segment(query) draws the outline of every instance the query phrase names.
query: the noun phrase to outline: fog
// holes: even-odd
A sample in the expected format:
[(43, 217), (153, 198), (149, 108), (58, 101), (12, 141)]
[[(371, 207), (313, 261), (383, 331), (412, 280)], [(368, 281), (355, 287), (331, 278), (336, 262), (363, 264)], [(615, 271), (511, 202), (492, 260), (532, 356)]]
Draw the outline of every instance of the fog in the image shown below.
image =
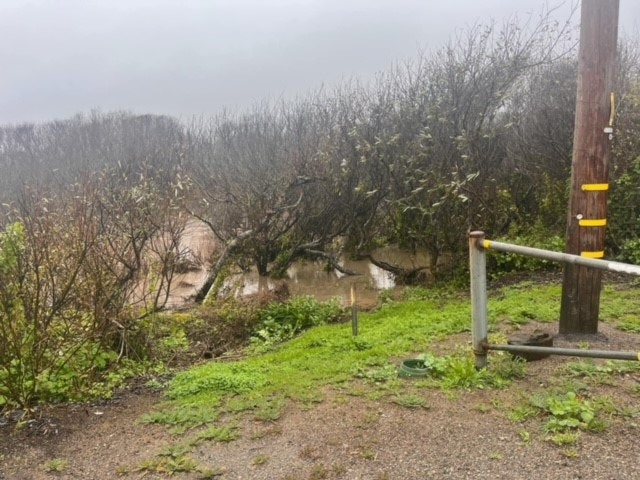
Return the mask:
[[(366, 80), (395, 62), (414, 57), (419, 50), (434, 50), (445, 44), (448, 38), (471, 24), (518, 17), (521, 21), (537, 18), (546, 4), (540, 0), (341, 0), (59, 0), (1, 0), (0, 11), (0, 124), (65, 118), (81, 111), (124, 109), (139, 113), (167, 114), (183, 118), (199, 115), (212, 115), (224, 108), (243, 108), (263, 99), (289, 98), (324, 85), (329, 87), (346, 78), (356, 77)], [(640, 19), (640, 1), (621, 0), (620, 33), (636, 33)], [(565, 2), (552, 12), (560, 22), (566, 21), (573, 6)], [(572, 21), (579, 20), (579, 8)]]

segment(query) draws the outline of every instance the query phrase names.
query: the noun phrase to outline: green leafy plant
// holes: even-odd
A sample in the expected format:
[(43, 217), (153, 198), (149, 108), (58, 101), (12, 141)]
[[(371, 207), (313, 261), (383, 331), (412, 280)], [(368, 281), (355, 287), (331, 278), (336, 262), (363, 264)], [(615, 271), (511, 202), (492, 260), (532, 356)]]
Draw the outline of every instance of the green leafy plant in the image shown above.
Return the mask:
[[(14, 222), (0, 234), (0, 404), (28, 407), (36, 401), (47, 401), (82, 398), (93, 381), (117, 359), (117, 353), (108, 350), (100, 340), (100, 320), (80, 308), (82, 292), (76, 292), (77, 277), (81, 275), (82, 262), (66, 256), (87, 255), (82, 244), (74, 244), (70, 233), (67, 247), (52, 244), (41, 244), (21, 222)], [(46, 234), (53, 236), (55, 232), (47, 230)]]
[(563, 433), (571, 429), (590, 430), (596, 431), (602, 429), (602, 422), (596, 418), (597, 408), (593, 403), (586, 399), (577, 395), (574, 391), (569, 391), (562, 395), (554, 394), (533, 400), (533, 403), (548, 414), (549, 418), (545, 425), (545, 431), (552, 433)]
[(320, 302), (310, 296), (295, 297), (284, 303), (273, 302), (260, 312), (261, 321), (251, 339), (254, 350), (265, 351), (277, 344), (292, 338), (302, 331), (315, 326), (339, 321), (344, 315), (344, 309), (336, 299), (326, 302)]
[(530, 445), (531, 443), (531, 434), (529, 431), (525, 430), (519, 430), (518, 434), (522, 442), (526, 445)]

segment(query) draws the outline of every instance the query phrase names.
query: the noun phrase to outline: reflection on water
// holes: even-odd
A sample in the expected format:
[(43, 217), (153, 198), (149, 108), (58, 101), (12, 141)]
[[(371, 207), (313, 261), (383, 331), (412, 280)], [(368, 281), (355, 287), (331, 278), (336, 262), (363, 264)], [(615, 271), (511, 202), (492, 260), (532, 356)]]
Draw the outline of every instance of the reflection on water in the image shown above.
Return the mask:
[[(359, 305), (371, 306), (376, 304), (379, 291), (395, 287), (394, 275), (378, 267), (367, 260), (344, 260), (339, 263), (344, 269), (358, 273), (360, 275), (347, 275), (337, 270), (326, 271), (326, 263), (322, 261), (301, 261), (293, 263), (287, 271), (287, 278), (278, 281), (260, 276), (254, 271), (234, 275), (224, 283), (224, 290), (238, 297), (251, 295), (272, 290), (281, 282), (286, 282), (291, 295), (311, 295), (320, 300), (326, 300), (337, 296), (346, 304), (350, 302), (350, 289), (353, 284), (356, 288)], [(396, 248), (389, 247), (374, 252), (374, 257), (383, 261), (408, 268), (415, 268), (426, 265), (429, 258), (424, 255), (414, 255)]]
[[(345, 304), (349, 303), (351, 285), (356, 286), (358, 305), (373, 306), (377, 301), (378, 291), (395, 287), (393, 275), (373, 264), (368, 260), (356, 260), (344, 259), (339, 263), (344, 269), (359, 273), (359, 275), (346, 275), (336, 270), (327, 271), (325, 261), (299, 261), (292, 264), (287, 271), (287, 277), (281, 281), (259, 276), (255, 270), (245, 273), (236, 273), (224, 282), (222, 292), (238, 297), (252, 295), (274, 289), (283, 282), (287, 284), (290, 295), (312, 295), (321, 301), (340, 296)], [(206, 269), (210, 266), (208, 261), (213, 255), (216, 243), (211, 232), (205, 224), (197, 221), (189, 221), (180, 247), (201, 267), (178, 275), (174, 279), (168, 306), (177, 307), (196, 292), (206, 279)], [(428, 256), (422, 252), (414, 254), (392, 247), (387, 247), (373, 252), (373, 257), (381, 261), (411, 269), (429, 265)]]
[(216, 242), (212, 232), (206, 224), (197, 220), (188, 220), (181, 238), (179, 249), (184, 260), (194, 266), (187, 271), (176, 274), (172, 280), (172, 284), (166, 306), (168, 308), (176, 308), (188, 303), (190, 299), (204, 283), (207, 277), (207, 271), (210, 266), (210, 260), (215, 252)]

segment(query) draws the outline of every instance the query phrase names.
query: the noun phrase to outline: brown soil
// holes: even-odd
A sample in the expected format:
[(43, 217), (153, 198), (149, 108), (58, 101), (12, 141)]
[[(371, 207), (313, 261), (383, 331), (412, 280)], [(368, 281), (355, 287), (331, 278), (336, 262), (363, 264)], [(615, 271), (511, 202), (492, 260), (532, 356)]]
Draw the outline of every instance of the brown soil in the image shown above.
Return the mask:
[[(227, 444), (207, 442), (196, 448), (191, 455), (203, 465), (223, 470), (221, 478), (226, 480), (267, 479), (386, 479), (495, 478), (524, 479), (621, 479), (640, 478), (639, 422), (637, 417), (610, 416), (605, 418), (610, 427), (602, 433), (582, 433), (576, 446), (559, 447), (546, 440), (541, 428), (543, 420), (538, 418), (519, 424), (506, 419), (509, 408), (536, 391), (552, 386), (553, 373), (565, 363), (576, 359), (553, 357), (529, 364), (527, 377), (504, 390), (484, 390), (448, 392), (418, 388), (413, 391), (427, 400), (429, 408), (411, 409), (394, 404), (389, 397), (377, 400), (362, 396), (349, 395), (349, 390), (327, 389), (322, 402), (309, 408), (292, 404), (277, 422), (267, 423), (246, 419), (241, 426), (242, 438)], [(101, 479), (119, 478), (119, 472), (129, 469), (124, 478), (168, 479), (162, 474), (134, 470), (138, 465), (174, 441), (164, 428), (138, 423), (139, 418), (163, 400), (159, 394), (143, 389), (133, 389), (102, 405), (78, 405), (49, 407), (37, 413), (36, 420), (16, 433), (8, 423), (0, 428), (0, 479)], [(609, 395), (618, 405), (637, 406), (640, 375), (612, 376), (613, 385), (602, 384), (591, 387), (593, 395)], [(601, 335), (590, 341), (590, 348), (638, 351), (640, 336), (618, 331), (606, 324), (601, 324)], [(468, 333), (434, 346), (434, 351), (450, 351), (453, 344), (468, 343)], [(51, 459), (63, 459), (68, 463), (62, 472), (49, 473), (44, 470)], [(551, 333), (554, 326), (531, 323), (525, 329), (541, 328)], [(202, 478), (197, 473), (173, 475), (187, 479)], [(522, 431), (530, 432), (530, 441), (524, 442), (521, 436)], [(556, 345), (575, 346), (575, 342), (556, 341)]]

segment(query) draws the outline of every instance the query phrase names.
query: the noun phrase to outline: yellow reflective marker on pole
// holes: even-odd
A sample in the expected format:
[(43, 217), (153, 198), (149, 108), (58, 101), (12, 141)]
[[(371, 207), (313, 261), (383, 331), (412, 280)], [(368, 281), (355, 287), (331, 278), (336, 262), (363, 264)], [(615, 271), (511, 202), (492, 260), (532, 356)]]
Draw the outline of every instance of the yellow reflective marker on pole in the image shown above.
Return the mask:
[(604, 256), (604, 251), (584, 251), (579, 254), (583, 257), (596, 259), (605, 257)]
[(487, 249), (491, 248), (491, 242), (488, 240), (484, 240), (483, 242), (483, 246), (486, 250)]
[(605, 219), (583, 219), (579, 220), (579, 226), (584, 227), (603, 227), (607, 225), (607, 220)]
[(583, 184), (581, 187), (582, 191), (605, 191), (609, 189), (609, 184), (607, 183), (600, 183), (596, 184)]

